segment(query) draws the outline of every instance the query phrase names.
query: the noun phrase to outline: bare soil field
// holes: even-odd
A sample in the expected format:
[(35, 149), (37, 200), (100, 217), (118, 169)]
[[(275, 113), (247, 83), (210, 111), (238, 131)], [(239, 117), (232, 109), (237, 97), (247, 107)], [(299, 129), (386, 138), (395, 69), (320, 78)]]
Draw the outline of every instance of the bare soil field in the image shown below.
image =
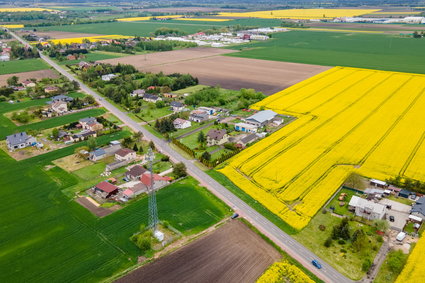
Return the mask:
[(356, 30), (373, 31), (377, 31), (392, 32), (392, 33), (396, 32), (398, 33), (404, 31), (414, 31), (418, 30), (418, 26), (412, 26), (404, 24), (378, 24), (356, 23), (309, 23), (305, 26), (320, 28), (341, 29), (341, 30), (348, 29)]
[(272, 94), (317, 74), (330, 68), (325, 66), (312, 65), (272, 61), (233, 57), (219, 56), (223, 54), (235, 52), (234, 50), (230, 50), (213, 48), (192, 48), (182, 50), (154, 53), (146, 55), (137, 55), (100, 61), (107, 63), (116, 64), (120, 63), (125, 64), (131, 64), (142, 71), (173, 73), (177, 72), (182, 73), (188, 73), (198, 78), (200, 84), (215, 86), (216, 85), (229, 89), (252, 88), (265, 94)]
[[(52, 39), (74, 38), (83, 37), (90, 37), (97, 36), (100, 34), (86, 33), (71, 32), (59, 31), (38, 31), (33, 33), (37, 35), (37, 36)], [(25, 34), (29, 32), (27, 32), (21, 32), (18, 34)]]
[(280, 254), (259, 236), (240, 221), (231, 221), (213, 232), (172, 253), (136, 270), (115, 282), (121, 283), (148, 282), (194, 282), (198, 283), (207, 282), (255, 282), (258, 277), (262, 274), (267, 267), (280, 258)]
[(59, 78), (59, 74), (53, 70), (49, 69), (44, 70), (34, 71), (28, 72), (14, 73), (10, 74), (0, 75), (0, 86), (8, 85), (7, 84), (7, 80), (9, 77), (16, 76), (18, 77), (20, 82), (24, 81), (25, 80), (33, 78), (39, 80), (43, 78)]

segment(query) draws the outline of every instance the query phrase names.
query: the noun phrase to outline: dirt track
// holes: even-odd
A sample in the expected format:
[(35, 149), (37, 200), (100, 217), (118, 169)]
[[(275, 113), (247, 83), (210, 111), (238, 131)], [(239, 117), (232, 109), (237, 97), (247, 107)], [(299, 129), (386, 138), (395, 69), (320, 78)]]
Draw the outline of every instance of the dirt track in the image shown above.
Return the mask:
[(220, 55), (235, 52), (234, 50), (211, 48), (193, 48), (181, 50), (155, 53), (145, 55), (137, 55), (100, 61), (108, 63), (115, 64), (121, 63), (133, 65), (142, 71), (173, 73), (177, 72), (182, 73), (188, 73), (198, 78), (201, 84), (212, 85), (219, 85), (224, 88), (232, 89), (249, 88), (253, 88), (266, 94), (272, 94), (317, 74), (330, 68), (331, 67), (312, 65), (252, 59), (224, 56)]
[(14, 75), (18, 77), (20, 82), (21, 82), (28, 79), (34, 78), (38, 80), (42, 79), (43, 78), (57, 78), (60, 76), (56, 72), (50, 69), (46, 69), (46, 70), (33, 71), (29, 72), (16, 73), (10, 74), (0, 75), (0, 86), (3, 86), (7, 84), (7, 79), (12, 76), (14, 76)]
[(175, 283), (182, 282), (194, 282), (198, 283), (207, 282), (224, 282), (228, 283), (235, 282), (254, 282), (264, 271), (267, 267), (280, 258), (279, 253), (259, 236), (240, 221), (231, 221), (210, 234), (193, 242), (185, 247), (156, 261), (136, 270), (115, 282), (122, 283), (147, 282), (171, 282)]

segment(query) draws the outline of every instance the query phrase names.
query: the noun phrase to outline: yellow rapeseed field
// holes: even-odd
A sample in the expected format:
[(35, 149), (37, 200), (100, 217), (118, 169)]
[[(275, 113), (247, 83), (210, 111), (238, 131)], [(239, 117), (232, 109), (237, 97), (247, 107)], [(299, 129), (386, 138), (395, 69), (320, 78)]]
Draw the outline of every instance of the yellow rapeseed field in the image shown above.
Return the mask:
[(49, 43), (56, 44), (67, 44), (78, 43), (82, 43), (85, 41), (83, 40), (88, 40), (92, 42), (94, 42), (111, 39), (115, 39), (132, 38), (132, 36), (116, 35), (103, 35), (103, 36), (83, 37), (72, 38), (58, 39), (53, 39), (48, 41)]
[(17, 28), (24, 28), (24, 25), (20, 24), (6, 24), (4, 25), (0, 25), (0, 27), (8, 28), (12, 29)]
[(53, 11), (55, 10), (43, 8), (0, 8), (0, 12), (25, 12), (42, 11)]
[(223, 12), (219, 13), (219, 16), (224, 17), (243, 17), (266, 18), (273, 19), (277, 18), (298, 19), (326, 19), (340, 17), (352, 17), (371, 13), (381, 11), (378, 9), (288, 9), (286, 10), (273, 10), (267, 11), (245, 12), (240, 13), (234, 12)]
[(421, 14), (421, 12), (374, 12), (370, 14), (383, 15), (408, 15)]
[(336, 67), (273, 95), (254, 105), (255, 109), (270, 109), (282, 114), (295, 116), (297, 119), (275, 133), (243, 151), (228, 161), (220, 171), (255, 199), (296, 229), (302, 229), (333, 194), (351, 172), (355, 171), (365, 176), (383, 180), (392, 176), (401, 175), (425, 181), (425, 141), (425, 75), (340, 67)]
[(231, 19), (214, 18), (178, 18), (174, 20), (192, 21), (204, 21), (219, 22), (230, 21)]
[(407, 263), (404, 267), (401, 273), (397, 278), (396, 283), (416, 283), (423, 282), (424, 278), (425, 270), (425, 265), (423, 264), (424, 260), (423, 257), (425, 253), (425, 237), (421, 237), (417, 243), (411, 254), (410, 254), (408, 258)]
[(257, 279), (256, 283), (277, 283), (281, 282), (302, 283), (313, 283), (316, 281), (311, 280), (303, 271), (296, 266), (291, 264), (288, 261), (284, 260), (283, 261), (274, 263)]
[(129, 18), (122, 18), (116, 19), (117, 21), (124, 22), (141, 21), (146, 21), (151, 19), (151, 17), (131, 17)]

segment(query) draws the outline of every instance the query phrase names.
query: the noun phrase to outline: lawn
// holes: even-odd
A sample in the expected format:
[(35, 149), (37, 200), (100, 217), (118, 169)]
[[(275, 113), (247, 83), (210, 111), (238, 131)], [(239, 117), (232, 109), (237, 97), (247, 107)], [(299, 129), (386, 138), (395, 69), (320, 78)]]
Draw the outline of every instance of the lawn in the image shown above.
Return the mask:
[[(380, 244), (377, 240), (377, 235), (372, 233), (373, 228), (357, 222), (349, 221), (351, 236), (356, 229), (362, 229), (367, 235), (369, 232), (369, 240), (371, 244), (366, 247), (364, 252), (353, 252), (350, 246), (350, 240), (348, 240), (346, 244), (340, 244), (334, 240), (331, 246), (328, 248), (324, 246), (326, 239), (331, 235), (333, 227), (341, 222), (341, 218), (333, 216), (329, 213), (324, 214), (319, 212), (302, 231), (295, 235), (294, 238), (321, 258), (333, 266), (333, 267), (346, 276), (354, 280), (358, 280), (362, 278), (364, 274), (362, 270), (362, 263), (367, 256), (373, 260), (380, 247)], [(321, 225), (325, 226), (325, 230), (321, 231), (318, 227)]]
[(182, 95), (186, 93), (192, 94), (193, 93), (208, 87), (209, 86), (203, 85), (197, 84), (199, 85), (192, 86), (175, 91), (173, 91), (173, 93), (180, 94)]
[[(46, 154), (45, 158), (38, 157), (19, 162), (8, 157), (4, 152), (0, 152), (0, 195), (3, 201), (0, 217), (0, 262), (2, 269), (0, 276), (0, 282), (57, 282), (62, 281), (99, 282), (135, 264), (140, 253), (138, 249), (128, 238), (138, 230), (141, 224), (147, 224), (148, 199), (144, 197), (121, 210), (101, 219), (97, 218), (84, 208), (66, 197), (60, 190), (75, 184), (79, 180), (57, 166), (45, 172), (42, 168), (51, 161), (70, 151), (69, 148)], [(230, 213), (227, 207), (203, 188), (198, 187), (193, 179), (188, 179), (160, 190), (157, 195), (159, 218), (167, 221), (186, 235), (198, 232), (214, 224)]]
[(86, 61), (86, 62), (102, 60), (110, 59), (127, 56), (130, 54), (118, 53), (100, 51), (94, 51), (96, 52), (91, 52), (87, 54), (85, 54), (85, 59), (69, 60), (60, 61), (59, 64), (62, 65), (68, 65), (77, 64), (82, 61)]
[(397, 251), (390, 251), (380, 269), (374, 281), (374, 283), (390, 283), (395, 282), (396, 279), (399, 274), (396, 270), (392, 270), (388, 262), (389, 257), (398, 254), (401, 261), (404, 265), (406, 263), (408, 256), (408, 255), (396, 252)]
[(155, 173), (160, 173), (165, 171), (173, 167), (171, 162), (161, 161), (152, 165), (154, 174)]
[(36, 71), (40, 70), (49, 69), (49, 67), (43, 60), (39, 59), (26, 59), (24, 60), (15, 60), (4, 62), (0, 62), (0, 75), (18, 73), (23, 72)]
[(17, 126), (12, 122), (1, 114), (0, 119), (0, 139), (4, 138), (8, 135), (12, 134), (16, 132), (20, 132), (30, 130), (41, 130), (51, 128), (78, 121), (80, 119), (87, 117), (93, 117), (101, 115), (106, 111), (101, 108), (96, 108), (66, 115), (48, 119), (43, 121), (38, 122), (20, 126)]
[[(181, 139), (180, 138), (180, 142), (184, 144), (193, 150), (194, 149), (199, 147), (198, 138), (200, 131), (199, 131)], [(210, 126), (202, 130), (205, 136), (207, 135), (208, 131), (212, 129), (217, 128), (217, 126), (213, 125)]]
[[(355, 195), (360, 197), (362, 195), (360, 194), (355, 192), (355, 191), (343, 188), (339, 191), (338, 192), (328, 205), (327, 208), (334, 207), (334, 213), (341, 215), (344, 215), (349, 216), (353, 214), (349, 212), (348, 208), (348, 204), (353, 196)], [(342, 193), (345, 193), (346, 195), (345, 199), (343, 201), (339, 201), (338, 199)], [(344, 203), (344, 205), (340, 207), (340, 203)]]
[(140, 113), (136, 114), (136, 116), (137, 116), (145, 121), (149, 122), (157, 119), (167, 115), (173, 113), (173, 111), (171, 111), (169, 107), (164, 107), (162, 108), (146, 109), (142, 109)]
[(397, 35), (377, 34), (368, 34), (344, 32), (323, 32), (303, 30), (304, 31), (295, 31), (273, 34), (274, 39), (262, 42), (255, 42), (231, 48), (239, 50), (243, 47), (242, 52), (227, 54), (231, 56), (290, 62), (313, 64), (331, 66), (345, 66), (394, 71), (418, 73), (425, 73), (425, 57), (419, 55), (425, 47), (425, 41), (412, 38), (402, 38)]

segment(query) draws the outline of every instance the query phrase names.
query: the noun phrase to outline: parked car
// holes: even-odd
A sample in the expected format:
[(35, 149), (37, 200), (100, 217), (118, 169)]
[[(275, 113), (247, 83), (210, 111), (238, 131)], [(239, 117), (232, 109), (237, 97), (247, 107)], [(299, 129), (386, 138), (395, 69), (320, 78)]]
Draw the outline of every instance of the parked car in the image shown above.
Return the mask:
[(321, 269), (322, 267), (320, 263), (315, 259), (311, 261), (313, 262), (312, 263), (316, 268)]
[(389, 218), (390, 222), (394, 222), (395, 220), (394, 216), (389, 216)]
[(235, 219), (240, 216), (239, 215), (238, 213), (234, 213), (231, 217), (231, 219)]

